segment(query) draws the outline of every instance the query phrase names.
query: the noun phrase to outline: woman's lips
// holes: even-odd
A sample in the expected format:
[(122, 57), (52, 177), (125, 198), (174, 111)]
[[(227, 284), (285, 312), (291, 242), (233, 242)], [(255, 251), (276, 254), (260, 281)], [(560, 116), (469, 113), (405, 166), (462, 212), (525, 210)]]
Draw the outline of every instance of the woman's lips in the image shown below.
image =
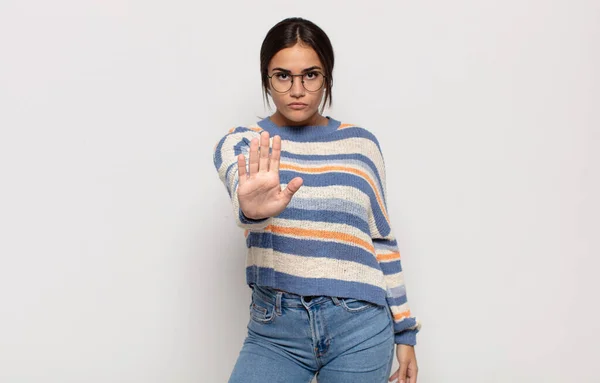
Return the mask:
[(307, 107), (307, 104), (299, 103), (290, 103), (292, 104), (288, 104), (288, 106), (290, 109), (299, 110), (303, 109)]

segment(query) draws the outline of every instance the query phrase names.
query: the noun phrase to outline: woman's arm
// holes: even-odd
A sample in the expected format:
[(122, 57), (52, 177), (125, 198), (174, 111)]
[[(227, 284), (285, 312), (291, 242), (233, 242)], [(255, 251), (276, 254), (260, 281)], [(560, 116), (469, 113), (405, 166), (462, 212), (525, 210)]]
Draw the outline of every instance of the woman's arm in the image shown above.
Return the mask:
[(421, 328), (421, 324), (416, 316), (412, 315), (408, 302), (400, 253), (397, 242), (392, 230), (387, 208), (387, 195), (385, 162), (379, 143), (376, 138), (372, 136), (377, 148), (372, 158), (378, 171), (379, 180), (375, 184), (383, 188), (377, 191), (379, 195), (379, 206), (373, 208), (379, 210), (373, 217), (373, 224), (371, 224), (371, 235), (377, 259), (383, 272), (387, 288), (386, 300), (393, 316), (395, 337), (395, 344), (416, 345), (416, 335)]

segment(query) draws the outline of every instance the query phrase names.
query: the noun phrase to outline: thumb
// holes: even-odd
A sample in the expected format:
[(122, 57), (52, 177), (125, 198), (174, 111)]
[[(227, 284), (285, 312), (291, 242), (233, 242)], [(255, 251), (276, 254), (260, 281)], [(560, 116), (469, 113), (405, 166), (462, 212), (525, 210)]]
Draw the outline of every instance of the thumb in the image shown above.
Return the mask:
[(286, 187), (283, 192), (286, 199), (288, 203), (296, 192), (297, 192), (302, 185), (304, 180), (300, 177), (296, 177), (290, 181)]

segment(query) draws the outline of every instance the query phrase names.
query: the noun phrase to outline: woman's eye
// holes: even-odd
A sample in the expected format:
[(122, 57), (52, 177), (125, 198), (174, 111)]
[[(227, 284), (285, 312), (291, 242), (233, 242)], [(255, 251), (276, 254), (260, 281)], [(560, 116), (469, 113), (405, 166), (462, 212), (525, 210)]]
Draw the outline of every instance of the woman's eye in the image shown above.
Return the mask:
[(280, 80), (287, 80), (289, 78), (288, 74), (282, 73), (279, 73), (275, 74), (276, 78)]
[(305, 75), (307, 79), (312, 80), (318, 78), (319, 74), (318, 72), (309, 72), (305, 74)]

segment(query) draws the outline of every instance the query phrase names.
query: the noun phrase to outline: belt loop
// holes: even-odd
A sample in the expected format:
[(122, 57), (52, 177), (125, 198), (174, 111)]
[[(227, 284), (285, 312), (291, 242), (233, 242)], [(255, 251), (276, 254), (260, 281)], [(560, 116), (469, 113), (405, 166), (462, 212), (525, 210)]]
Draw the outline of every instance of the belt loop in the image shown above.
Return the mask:
[(277, 291), (276, 298), (276, 304), (275, 306), (277, 315), (281, 316), (281, 301), (283, 292), (279, 291)]
[(340, 303), (337, 297), (335, 296), (331, 296), (331, 298), (333, 302), (337, 307), (338, 305), (339, 307)]

